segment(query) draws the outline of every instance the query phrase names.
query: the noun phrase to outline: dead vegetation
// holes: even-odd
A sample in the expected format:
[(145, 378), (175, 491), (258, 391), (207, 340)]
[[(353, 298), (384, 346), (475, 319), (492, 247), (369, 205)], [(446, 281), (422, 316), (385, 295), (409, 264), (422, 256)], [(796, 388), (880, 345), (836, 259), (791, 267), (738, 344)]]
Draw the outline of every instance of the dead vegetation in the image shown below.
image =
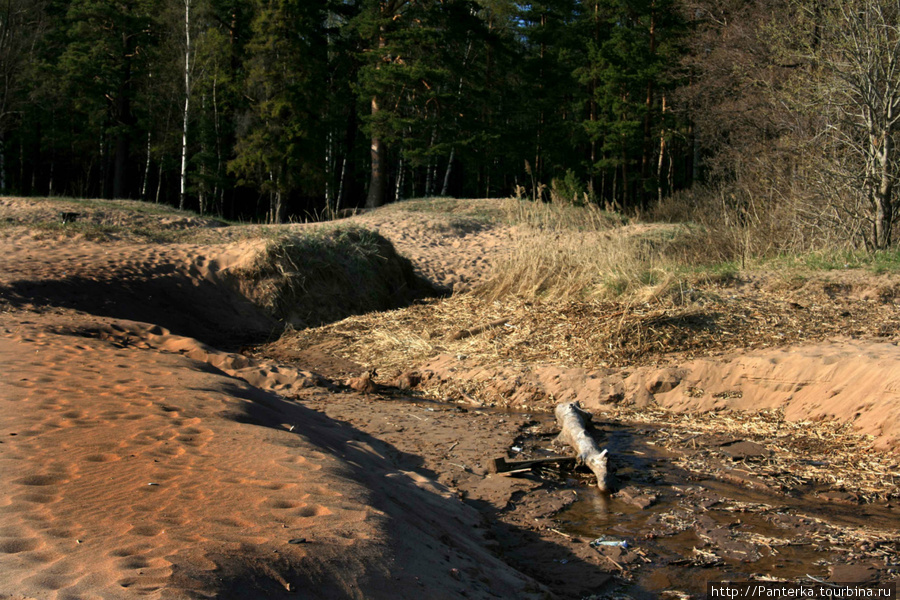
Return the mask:
[[(741, 349), (755, 349), (818, 341), (840, 336), (895, 339), (900, 331), (900, 318), (894, 302), (898, 289), (888, 280), (842, 281), (838, 278), (786, 281), (775, 274), (725, 282), (699, 281), (669, 285), (648, 300), (638, 298), (584, 302), (572, 301), (526, 300), (510, 295), (494, 300), (470, 294), (415, 305), (385, 314), (363, 314), (313, 329), (293, 332), (281, 343), (306, 347), (338, 339), (344, 357), (366, 365), (378, 366), (384, 372), (403, 371), (439, 354), (464, 355), (481, 364), (527, 365), (550, 364), (590, 368), (642, 366), (715, 355)], [(502, 319), (507, 323), (464, 338), (452, 339), (455, 333)]]
[(400, 257), (389, 241), (375, 232), (354, 225), (312, 229), (270, 241), (253, 266), (232, 274), (242, 292), (272, 315), (294, 327), (308, 327), (336, 320), (350, 314), (389, 310), (431, 292), (428, 284), (415, 276), (410, 260)]
[[(651, 407), (639, 409), (624, 407), (603, 416), (628, 422), (656, 424), (650, 433), (654, 444), (672, 452), (672, 462), (688, 472), (704, 474), (774, 494), (817, 495), (826, 501), (842, 504), (859, 504), (896, 501), (900, 496), (900, 463), (896, 457), (871, 448), (871, 437), (854, 433), (852, 424), (838, 421), (787, 421), (781, 410), (763, 410), (752, 412), (715, 412), (682, 414)], [(723, 452), (722, 448), (737, 440), (751, 440), (760, 450), (741, 454)]]

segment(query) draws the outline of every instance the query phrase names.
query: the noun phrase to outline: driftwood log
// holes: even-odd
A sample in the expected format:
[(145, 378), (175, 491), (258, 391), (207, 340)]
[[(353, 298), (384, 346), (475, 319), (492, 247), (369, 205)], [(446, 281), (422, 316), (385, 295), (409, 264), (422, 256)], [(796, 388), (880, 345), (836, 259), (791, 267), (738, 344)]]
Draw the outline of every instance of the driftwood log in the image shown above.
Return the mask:
[(560, 428), (559, 441), (572, 447), (575, 452), (577, 465), (586, 465), (597, 477), (597, 485), (601, 491), (608, 492), (610, 487), (610, 477), (608, 465), (607, 449), (601, 450), (594, 439), (588, 432), (592, 415), (580, 408), (577, 402), (559, 404), (555, 410), (555, 415)]

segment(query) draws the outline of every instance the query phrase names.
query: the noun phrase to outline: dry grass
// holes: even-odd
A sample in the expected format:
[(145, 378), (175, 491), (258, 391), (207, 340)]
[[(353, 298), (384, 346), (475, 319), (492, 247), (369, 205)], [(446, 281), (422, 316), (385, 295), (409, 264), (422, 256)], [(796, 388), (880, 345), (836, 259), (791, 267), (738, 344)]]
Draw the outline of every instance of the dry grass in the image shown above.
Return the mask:
[(392, 244), (377, 233), (360, 227), (339, 225), (330, 227), (307, 228), (271, 241), (253, 266), (234, 275), (243, 293), (274, 316), (288, 324), (299, 327), (309, 327), (336, 320), (353, 314), (387, 310), (403, 305), (429, 292), (429, 286), (415, 276), (410, 261), (398, 255)]
[(593, 300), (610, 298), (632, 293), (658, 294), (659, 286), (666, 287), (673, 282), (672, 267), (666, 256), (666, 237), (676, 233), (672, 227), (649, 228), (634, 226), (612, 233), (588, 231), (568, 231), (548, 233), (526, 229), (518, 234), (513, 252), (509, 259), (495, 266), (492, 276), (478, 291), (486, 298), (494, 300), (510, 295), (526, 299), (563, 300)]
[[(900, 466), (897, 462), (897, 456), (874, 449), (871, 444), (872, 438), (855, 432), (852, 424), (835, 420), (817, 421), (786, 421), (781, 410), (766, 410), (751, 412), (676, 413), (652, 407), (642, 409), (626, 408), (618, 409), (614, 417), (618, 420), (657, 424), (659, 428), (652, 433), (655, 443), (674, 452), (674, 464), (693, 472), (714, 475), (722, 468), (716, 453), (709, 450), (706, 442), (711, 439), (746, 439), (756, 441), (774, 452), (770, 457), (731, 465), (749, 471), (772, 490), (806, 490), (820, 486), (832, 489), (845, 489), (857, 494), (862, 502), (892, 501), (900, 497)], [(809, 460), (810, 455), (822, 456), (826, 460)]]
[(692, 234), (690, 229), (676, 225), (660, 224), (654, 225), (628, 224), (619, 216), (603, 211), (591, 204), (582, 207), (507, 199), (504, 203), (508, 222), (518, 226), (513, 251), (509, 259), (495, 266), (492, 277), (477, 291), (491, 301), (511, 295), (526, 299), (577, 301), (606, 299), (627, 295), (654, 297), (676, 282), (671, 273), (679, 267), (671, 255), (671, 250)]
[(577, 206), (566, 203), (546, 203), (510, 198), (499, 202), (505, 221), (511, 224), (527, 226), (540, 231), (551, 232), (584, 231), (606, 231), (627, 224), (627, 219), (618, 214), (605, 211), (592, 204)]
[[(664, 295), (588, 301), (526, 300), (510, 295), (494, 300), (470, 294), (419, 304), (387, 313), (355, 316), (326, 326), (293, 333), (282, 342), (300, 348), (338, 339), (344, 357), (381, 369), (386, 374), (414, 368), (438, 354), (465, 355), (478, 364), (522, 366), (541, 364), (584, 367), (628, 367), (669, 362), (676, 356), (683, 361), (740, 349), (755, 349), (819, 341), (840, 335), (894, 339), (900, 335), (900, 319), (891, 297), (899, 291), (887, 285), (874, 300), (860, 300), (855, 296), (864, 288), (818, 280), (790, 283), (772, 276), (767, 280), (748, 281), (731, 287), (708, 281), (670, 285)], [(454, 333), (505, 318), (509, 323), (465, 339), (451, 340)]]

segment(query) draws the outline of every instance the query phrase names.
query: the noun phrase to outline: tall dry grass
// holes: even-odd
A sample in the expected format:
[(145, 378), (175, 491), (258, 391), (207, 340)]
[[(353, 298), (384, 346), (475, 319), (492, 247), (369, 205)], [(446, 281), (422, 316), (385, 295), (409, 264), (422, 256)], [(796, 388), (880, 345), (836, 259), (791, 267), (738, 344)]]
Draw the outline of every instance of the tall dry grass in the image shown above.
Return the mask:
[(627, 219), (618, 214), (600, 209), (595, 204), (587, 204), (580, 206), (565, 202), (555, 202), (549, 203), (511, 198), (501, 200), (504, 221), (514, 225), (522, 225), (541, 231), (562, 232), (579, 231), (586, 232), (590, 231), (599, 232), (607, 231), (627, 223)]
[(508, 222), (516, 225), (514, 250), (506, 260), (496, 265), (489, 279), (476, 291), (487, 299), (498, 299), (507, 295), (558, 300), (588, 300), (629, 295), (645, 297), (655, 297), (665, 292), (674, 282), (671, 250), (682, 238), (690, 235), (690, 229), (683, 226), (666, 224), (628, 224), (625, 218), (588, 205), (582, 207), (511, 199), (505, 202)]

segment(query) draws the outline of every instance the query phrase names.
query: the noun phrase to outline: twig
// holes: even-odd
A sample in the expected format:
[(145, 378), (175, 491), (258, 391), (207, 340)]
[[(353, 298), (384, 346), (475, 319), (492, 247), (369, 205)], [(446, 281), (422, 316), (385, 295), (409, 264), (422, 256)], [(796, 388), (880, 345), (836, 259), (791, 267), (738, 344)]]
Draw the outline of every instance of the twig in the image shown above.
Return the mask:
[(565, 533), (558, 530), (554, 528), (546, 528), (550, 531), (558, 534), (566, 538), (572, 539), (571, 538), (573, 537), (570, 535)]
[(599, 555), (604, 558), (610, 562), (621, 571), (623, 572), (625, 571), (624, 567), (610, 557), (598, 552)]

